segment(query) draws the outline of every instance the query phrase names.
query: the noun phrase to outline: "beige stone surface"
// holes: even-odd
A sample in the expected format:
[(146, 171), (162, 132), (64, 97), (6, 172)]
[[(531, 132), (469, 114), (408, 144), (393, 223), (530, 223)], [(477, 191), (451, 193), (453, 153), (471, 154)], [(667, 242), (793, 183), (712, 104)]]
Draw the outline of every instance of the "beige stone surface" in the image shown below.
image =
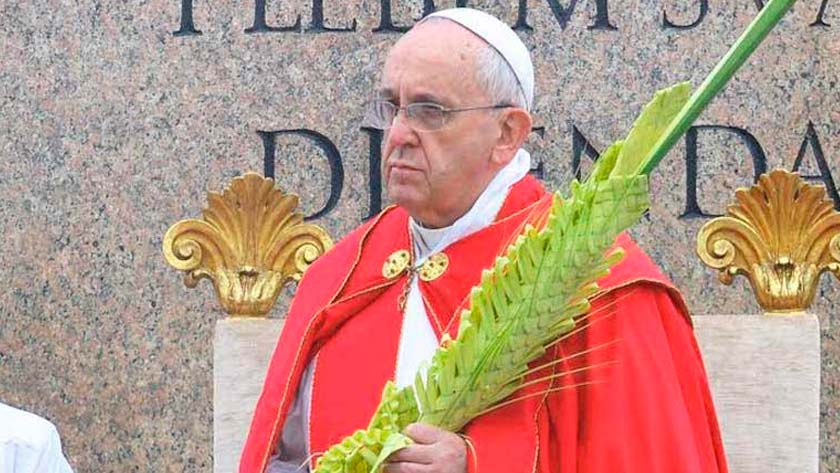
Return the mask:
[[(81, 471), (208, 471), (212, 464), (212, 341), (214, 324), (222, 315), (207, 283), (188, 291), (160, 254), (161, 239), (170, 223), (200, 214), (206, 189), (220, 190), (232, 177), (250, 169), (262, 171), (264, 147), (258, 131), (310, 129), (330, 138), (341, 155), (345, 184), (333, 212), (315, 221), (341, 237), (369, 213), (369, 138), (361, 129), (362, 105), (371, 95), (385, 53), (399, 35), (373, 31), (380, 24), (382, 0), (323, 1), (325, 25), (344, 28), (356, 20), (356, 32), (311, 32), (312, 0), (267, 0), (265, 21), (275, 26), (292, 24), (300, 14), (302, 31), (246, 34), (254, 22), (254, 2), (194, 2), (194, 22), (201, 35), (175, 36), (181, 21), (181, 1), (47, 0), (38, 2), (0, 2), (0, 266), (0, 399), (43, 415), (59, 426), (70, 462)], [(699, 83), (756, 13), (755, 2), (711, 2), (705, 18), (693, 29), (679, 30), (662, 26), (663, 8), (672, 22), (691, 23), (699, 11), (700, 0), (579, 1), (563, 27), (554, 13), (572, 4), (567, 0), (489, 1), (468, 2), (514, 23), (519, 3), (527, 5), (530, 30), (519, 33), (532, 51), (536, 68), (536, 124), (545, 131), (533, 134), (527, 147), (543, 165), (545, 182), (554, 189), (565, 185), (571, 173), (576, 129), (599, 151), (628, 131), (634, 116), (655, 90), (681, 79)], [(840, 178), (840, 8), (832, 1), (801, 0), (740, 74), (701, 118), (699, 124), (737, 127), (751, 133), (762, 146), (768, 166), (792, 167), (809, 128), (813, 138), (803, 150), (804, 171), (818, 174), (817, 153), (835, 182)], [(654, 204), (650, 216), (632, 233), (684, 292), (694, 313), (752, 313), (757, 309), (743, 280), (725, 288), (694, 257), (694, 237), (705, 218), (680, 218), (686, 209), (687, 169), (697, 167), (697, 204), (705, 213), (721, 213), (736, 187), (748, 185), (754, 176), (751, 156), (741, 139), (727, 132), (703, 130), (698, 137), (696, 162), (686, 163), (686, 146), (678, 146), (653, 177)], [(840, 337), (838, 333), (838, 283), (823, 277), (813, 312), (820, 315), (823, 382), (821, 396), (821, 468), (827, 472), (840, 470)], [(298, 136), (277, 138), (277, 176), (282, 187), (300, 194), (308, 214), (327, 203), (330, 179), (324, 150)], [(393, 22), (407, 26), (420, 15), (423, 1), (393, 1)], [(592, 29), (597, 5), (606, 3), (614, 30)], [(436, 1), (438, 7), (454, 6), (455, 1)]]
[[(790, 472), (817, 473), (819, 461), (820, 351), (819, 318), (812, 314), (797, 316), (740, 315), (695, 315), (693, 322), (712, 390), (730, 469), (740, 473)], [(214, 472), (226, 472), (234, 470), (262, 384), (262, 377), (282, 326), (282, 320), (228, 320), (217, 321), (214, 343)]]
[[(819, 460), (820, 352), (819, 318), (812, 314), (797, 316), (773, 316), (740, 314), (695, 316), (693, 321), (712, 389), (730, 470), (741, 473), (787, 472), (817, 473)], [(214, 342), (214, 472), (233, 472), (248, 429), (250, 419), (262, 385), (263, 374), (282, 326), (282, 320), (226, 319), (216, 323)]]
[(788, 472), (817, 473), (819, 466), (820, 344), (818, 316), (810, 314), (798, 316), (766, 316), (762, 315), (698, 316), (693, 318), (696, 334), (710, 381), (730, 470), (741, 473)]
[(213, 347), (213, 373), (214, 377), (213, 408), (213, 434), (214, 472), (221, 473), (235, 471), (255, 406), (261, 392), (266, 370), (282, 327), (282, 319), (224, 319), (216, 323)]

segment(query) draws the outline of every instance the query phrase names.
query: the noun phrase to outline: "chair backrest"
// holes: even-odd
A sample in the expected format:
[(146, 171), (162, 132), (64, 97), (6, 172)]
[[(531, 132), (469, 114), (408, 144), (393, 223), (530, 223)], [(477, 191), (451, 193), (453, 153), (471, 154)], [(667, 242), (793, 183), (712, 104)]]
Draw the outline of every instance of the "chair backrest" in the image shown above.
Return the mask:
[(164, 235), (162, 248), (165, 260), (174, 268), (184, 273), (184, 284), (194, 288), (200, 279), (212, 280), (220, 304), (230, 317), (217, 322), (214, 340), (214, 470), (227, 473), (235, 471), (256, 401), (260, 393), (267, 366), (282, 327), (282, 320), (267, 318), (281, 291), (288, 283), (299, 281), (310, 264), (332, 246), (332, 240), (323, 228), (304, 222), (304, 214), (297, 207), (299, 198), (276, 187), (273, 180), (251, 172), (233, 179), (221, 193), (208, 192), (206, 207), (201, 219), (185, 219), (173, 224)]
[(722, 283), (731, 284), (736, 275), (746, 276), (758, 302), (767, 315), (695, 317), (695, 331), (704, 355), (732, 472), (792, 471), (814, 473), (818, 471), (820, 380), (820, 336), (817, 316), (804, 314), (815, 299), (822, 272), (829, 272), (840, 278), (840, 215), (824, 187), (807, 183), (798, 174), (777, 169), (761, 175), (753, 187), (736, 190), (734, 202), (727, 206), (726, 215), (707, 221), (697, 234), (697, 254), (703, 263), (716, 270)]
[(250, 421), (263, 385), (264, 378), (267, 367), (283, 325), (283, 319), (224, 319), (217, 322), (214, 337), (214, 406), (213, 410), (214, 456), (214, 473), (228, 473), (237, 471), (239, 457), (247, 435)]
[(731, 472), (781, 472), (817, 473), (819, 456), (820, 353), (819, 320), (814, 314), (789, 316), (768, 315), (700, 316), (692, 317), (708, 374)]
[[(308, 265), (333, 244), (323, 229), (303, 222), (303, 214), (294, 210), (298, 199), (275, 188), (273, 182), (251, 173), (235, 179), (223, 194), (209, 193), (208, 206), (203, 222), (188, 219), (172, 225), (164, 238), (164, 256), (174, 268), (186, 272), (185, 283), (191, 288), (202, 276), (212, 279), (222, 305), (234, 318), (218, 321), (214, 344), (214, 471), (234, 472), (269, 359), (282, 327), (282, 320), (238, 317), (266, 316), (285, 282), (299, 280)], [(693, 316), (696, 335), (706, 364), (731, 472), (796, 472), (814, 473), (818, 471), (820, 379), (820, 336), (817, 316), (800, 314), (793, 316), (773, 315)], [(754, 187), (736, 191), (737, 203), (727, 207), (727, 217), (708, 221), (698, 233), (698, 254), (703, 262), (719, 271), (721, 281), (729, 284), (736, 273), (748, 276), (761, 306), (768, 312), (805, 311), (814, 297), (819, 274), (840, 265), (840, 216), (823, 187), (807, 184), (796, 174), (777, 170), (763, 175)], [(272, 248), (256, 248), (242, 237), (251, 234), (271, 234)], [(268, 280), (271, 291), (253, 282), (257, 280)], [(798, 218), (802, 210), (813, 216), (810, 221)], [(243, 225), (253, 232), (230, 231)], [(230, 221), (218, 221), (221, 215)]]
[[(731, 472), (780, 472), (818, 473), (820, 370), (819, 322), (816, 316), (809, 314), (789, 317), (756, 315), (717, 316), (693, 316), (696, 335), (701, 348), (709, 377)], [(217, 322), (214, 347), (214, 471), (227, 473), (235, 470), (253, 410), (261, 389), (264, 373), (282, 327), (282, 319), (226, 319)]]

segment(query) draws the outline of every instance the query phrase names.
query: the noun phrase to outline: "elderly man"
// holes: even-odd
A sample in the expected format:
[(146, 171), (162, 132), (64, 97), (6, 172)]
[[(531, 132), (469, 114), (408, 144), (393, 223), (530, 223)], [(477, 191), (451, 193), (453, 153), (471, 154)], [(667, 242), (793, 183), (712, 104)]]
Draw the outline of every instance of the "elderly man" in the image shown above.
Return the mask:
[[(530, 132), (534, 82), (532, 65), (526, 47), (506, 25), (489, 15), (470, 9), (451, 9), (430, 15), (398, 41), (387, 57), (378, 98), (371, 105), (371, 119), (385, 130), (383, 174), (392, 206), (347, 236), (309, 269), (299, 287), (269, 369), (239, 466), (241, 472), (287, 472), (314, 465), (319, 455), (347, 435), (368, 424), (387, 379), (408, 386), (446, 334), (457, 335), (458, 315), (481, 273), (524, 227), (544, 215), (552, 198), (529, 173), (530, 157), (521, 147)], [(604, 289), (592, 306), (599, 322), (556, 346), (552, 354), (570, 373), (580, 366), (610, 365), (593, 379), (571, 377), (565, 386), (546, 385), (544, 391), (477, 418), (458, 434), (415, 423), (405, 431), (416, 443), (390, 457), (386, 472), (709, 472), (726, 470), (720, 437), (701, 358), (680, 295), (655, 266), (625, 235), (618, 242), (628, 255), (600, 285)]]

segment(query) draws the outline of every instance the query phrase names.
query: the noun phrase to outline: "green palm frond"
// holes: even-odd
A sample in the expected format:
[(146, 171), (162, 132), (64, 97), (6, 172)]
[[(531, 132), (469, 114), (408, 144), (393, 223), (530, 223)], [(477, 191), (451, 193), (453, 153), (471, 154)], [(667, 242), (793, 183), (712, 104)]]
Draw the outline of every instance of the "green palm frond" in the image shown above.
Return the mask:
[(687, 102), (691, 92), (690, 84), (686, 81), (656, 93), (652, 101), (646, 105), (641, 114), (634, 124), (619, 152), (619, 160), (622, 166), (616, 166), (611, 172), (615, 175), (631, 175), (636, 174), (641, 162), (649, 153), (659, 138), (665, 132)]
[(390, 380), (386, 385), (379, 405), (367, 429), (357, 431), (329, 449), (319, 460), (315, 472), (367, 473), (375, 471), (381, 461), (391, 453), (410, 444), (410, 440), (400, 434), (403, 429), (418, 418), (419, 414), (413, 393), (409, 390), (398, 390)]
[(643, 110), (626, 139), (610, 146), (596, 163), (589, 177), (581, 183), (574, 180), (568, 198), (557, 192), (544, 229), (528, 227), (482, 276), (480, 284), (471, 290), (469, 308), (461, 313), (459, 331), (455, 340), (444, 340), (432, 359), (425, 376), (418, 373), (414, 385), (398, 390), (391, 381), (384, 388), (381, 404), (367, 429), (358, 431), (330, 449), (318, 461), (315, 473), (375, 473), (391, 453), (412, 443), (400, 432), (410, 423), (420, 421), (456, 432), (472, 419), (504, 403), (519, 401), (511, 396), (534, 370), (527, 364), (541, 357), (553, 342), (575, 329), (575, 321), (590, 310), (589, 298), (599, 290), (596, 282), (622, 257), (622, 250), (608, 251), (618, 234), (632, 226), (649, 207), (649, 193), (647, 176), (788, 9), (796, 0), (771, 0), (705, 82), (689, 99), (689, 85), (682, 83), (658, 93)]
[(455, 432), (476, 416), (509, 397), (520, 387), (529, 371), (529, 363), (541, 357), (549, 344), (575, 327), (575, 319), (590, 310), (589, 297), (599, 290), (596, 282), (623, 256), (620, 249), (607, 254), (617, 235), (637, 221), (649, 206), (646, 176), (615, 176), (612, 170), (623, 164), (619, 144), (598, 165), (590, 177), (582, 183), (573, 181), (568, 199), (556, 193), (545, 226), (540, 229), (529, 226), (482, 275), (480, 284), (471, 290), (469, 307), (460, 314), (459, 332), (455, 340), (445, 340), (432, 359), (425, 376), (418, 375), (413, 386), (398, 390), (391, 381), (386, 385), (380, 405), (367, 429), (358, 431), (330, 449), (318, 462), (316, 472), (374, 472), (390, 453), (411, 443), (400, 432), (411, 422), (426, 422)]
[(455, 432), (479, 413), (508, 397), (520, 387), (529, 363), (545, 354), (546, 345), (574, 327), (574, 319), (590, 310), (588, 298), (598, 290), (596, 282), (622, 257), (620, 250), (604, 255), (619, 233), (633, 224), (648, 208), (646, 177), (613, 177), (574, 185), (569, 199), (556, 196), (546, 227), (539, 231), (531, 227), (511, 245), (505, 255), (497, 259), (493, 268), (484, 272), (481, 282), (470, 294), (470, 308), (462, 313), (457, 339), (441, 347), (434, 356), (425, 377), (417, 376), (415, 386), (421, 421)]
[(482, 275), (480, 284), (471, 290), (469, 307), (460, 314), (459, 332), (455, 340), (446, 340), (436, 352), (424, 375), (418, 374), (413, 386), (398, 390), (391, 381), (386, 385), (380, 405), (367, 429), (358, 431), (330, 449), (318, 462), (316, 473), (374, 472), (390, 454), (411, 442), (400, 433), (411, 422), (423, 422), (456, 432), (472, 419), (508, 398), (521, 387), (530, 369), (529, 363), (543, 356), (548, 345), (575, 327), (575, 320), (590, 310), (589, 298), (599, 290), (596, 283), (624, 255), (620, 249), (607, 253), (618, 235), (636, 222), (649, 206), (647, 176), (625, 174), (623, 170), (637, 168), (637, 155), (624, 152), (625, 147), (643, 148), (643, 142), (655, 141), (663, 119), (652, 116), (668, 112), (668, 118), (685, 102), (684, 84), (657, 94), (651, 105), (645, 108), (627, 140), (610, 147), (584, 182), (572, 181), (568, 198), (556, 192), (545, 226), (540, 229), (529, 226)]

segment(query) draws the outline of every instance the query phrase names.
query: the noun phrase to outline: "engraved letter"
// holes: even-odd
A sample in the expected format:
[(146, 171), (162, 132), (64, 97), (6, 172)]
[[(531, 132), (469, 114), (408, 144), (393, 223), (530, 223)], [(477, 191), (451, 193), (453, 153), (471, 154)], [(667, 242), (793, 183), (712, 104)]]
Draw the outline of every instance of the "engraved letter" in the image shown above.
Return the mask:
[(173, 36), (183, 36), (199, 35), (203, 34), (200, 30), (196, 30), (193, 21), (193, 0), (181, 0), (181, 13), (180, 26), (179, 30), (173, 32)]
[(306, 29), (309, 32), (355, 32), (357, 23), (355, 17), (352, 21), (351, 26), (344, 28), (337, 28), (326, 26), (324, 22), (323, 0), (313, 0), (312, 9), (312, 21), (310, 27)]
[[(570, 0), (568, 7), (564, 7), (558, 0), (547, 0), (549, 6), (561, 29), (565, 29), (579, 0)], [(595, 22), (587, 28), (591, 30), (617, 30), (617, 28), (609, 22), (609, 15), (608, 0), (596, 0), (596, 11)], [(524, 0), (519, 1), (518, 17), (513, 29), (527, 31), (532, 30), (531, 26), (527, 24), (527, 2)]]
[(369, 139), (369, 210), (368, 215), (363, 219), (366, 220), (378, 214), (382, 209), (382, 201), (381, 197), (382, 191), (381, 159), (383, 131), (378, 129), (366, 127), (361, 127), (362, 131), (368, 135)]
[(691, 218), (720, 216), (720, 214), (710, 214), (703, 211), (698, 204), (697, 195), (697, 165), (699, 157), (697, 144), (699, 131), (707, 130), (712, 131), (723, 131), (736, 134), (746, 146), (753, 160), (754, 176), (754, 182), (758, 180), (759, 176), (767, 171), (767, 162), (765, 152), (755, 137), (744, 129), (730, 126), (714, 125), (700, 125), (691, 127), (687, 132), (685, 137), (686, 147), (686, 208), (680, 218)]
[(590, 144), (588, 140), (575, 125), (572, 125), (572, 131), (573, 135), (572, 144), (573, 148), (572, 153), (572, 162), (573, 174), (576, 179), (581, 180), (582, 176), (581, 171), (582, 164), (581, 159), (583, 154), (587, 155), (594, 163), (600, 155), (600, 152)]
[(266, 25), (266, 0), (255, 0), (255, 9), (254, 22), (252, 26), (244, 30), (245, 33), (257, 33), (280, 32), (301, 31), (301, 19), (298, 14), (295, 24), (290, 26), (282, 26), (278, 27)]
[(334, 144), (324, 135), (315, 131), (306, 129), (290, 129), (274, 131), (256, 131), (262, 139), (264, 147), (264, 176), (275, 179), (276, 146), (275, 141), (276, 136), (285, 135), (296, 135), (311, 141), (324, 152), (330, 167), (330, 193), (326, 204), (322, 209), (304, 219), (309, 220), (316, 219), (325, 215), (334, 209), (337, 204), (343, 189), (344, 171), (340, 153)]
[(827, 27), (832, 26), (824, 21), (824, 17), (828, 1), (829, 0), (822, 0), (822, 2), (816, 20), (808, 26), (823, 26)]
[(802, 162), (809, 145), (813, 151), (815, 161), (820, 173), (819, 175), (802, 175), (803, 179), (820, 180), (825, 184), (828, 197), (834, 200), (836, 209), (840, 210), (840, 196), (828, 165), (820, 142), (813, 123), (809, 121), (806, 133), (797, 156), (792, 171), (797, 172), (801, 168)]
[[(395, 25), (392, 17), (391, 4), (391, 0), (380, 0), (380, 24), (372, 32), (405, 32), (409, 30), (410, 26)], [(424, 0), (424, 4), (422, 16), (424, 17), (434, 12), (436, 8), (433, 0)]]
[(700, 0), (699, 13), (696, 19), (692, 23), (688, 24), (676, 24), (672, 22), (668, 19), (667, 13), (663, 8), (662, 20), (663, 18), (663, 26), (667, 28), (682, 29), (691, 29), (697, 27), (703, 20), (706, 16), (709, 8), (708, 4), (708, 0)]

